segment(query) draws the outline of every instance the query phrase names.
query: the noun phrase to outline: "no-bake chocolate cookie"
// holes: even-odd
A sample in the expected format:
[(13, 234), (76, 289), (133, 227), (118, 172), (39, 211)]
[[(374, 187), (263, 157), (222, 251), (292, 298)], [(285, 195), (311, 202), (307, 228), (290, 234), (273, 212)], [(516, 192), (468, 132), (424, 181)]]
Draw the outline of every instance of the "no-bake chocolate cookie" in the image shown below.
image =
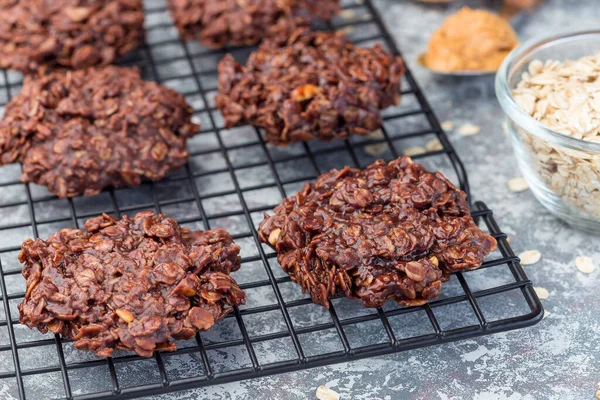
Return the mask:
[(0, 0), (0, 68), (14, 69), (27, 73), (36, 73), (49, 68), (59, 68), (78, 69), (96, 65), (108, 65), (121, 56), (137, 47), (144, 39), (142, 0)]
[(266, 40), (249, 58), (246, 65), (241, 65), (228, 55), (219, 62), (219, 92), (215, 100), (224, 117), (226, 128), (242, 123), (249, 123), (265, 130), (267, 141), (273, 144), (284, 144), (317, 138), (322, 140), (345, 139), (351, 134), (367, 134), (381, 127), (382, 119), (379, 110), (400, 102), (400, 82), (404, 69), (402, 60), (386, 51), (378, 44), (371, 48), (358, 48), (343, 35), (327, 32), (314, 32), (299, 28), (288, 40), (276, 39)]
[(25, 240), (19, 258), (24, 265), (23, 274), (26, 279), (26, 292), (24, 300), (19, 304), (20, 322), (43, 333), (50, 331), (74, 340), (74, 348), (93, 351), (99, 356), (110, 357), (115, 349), (133, 350), (142, 357), (150, 357), (155, 350), (176, 350), (175, 339), (190, 339), (199, 331), (206, 331), (232, 310), (232, 306), (245, 303), (245, 294), (228, 274), (240, 268), (239, 247), (233, 243), (231, 236), (224, 230), (194, 231), (181, 227), (172, 219), (150, 211), (138, 213), (134, 218), (124, 217), (118, 221), (107, 215), (87, 220), (84, 231), (77, 229), (64, 229), (43, 240)]
[(197, 40), (208, 47), (222, 47), (226, 45), (243, 46), (254, 45), (265, 37), (285, 35), (291, 33), (290, 26), (306, 25), (310, 26), (313, 19), (330, 20), (339, 10), (339, 0), (185, 0), (168, 0), (168, 4), (175, 23), (182, 37), (188, 40)]
[(459, 190), (439, 172), (431, 173), (405, 156), (389, 163), (380, 160), (362, 170), (346, 167), (340, 170), (335, 169), (320, 176), (314, 184), (308, 183), (294, 196), (286, 199), (276, 207), (272, 216), (266, 215), (259, 227), (259, 238), (276, 250), (281, 268), (310, 295), (314, 302), (328, 307), (328, 298), (340, 294), (361, 300), (365, 307), (381, 307), (387, 300), (393, 300), (402, 305), (421, 305), (439, 295), (442, 284), (451, 272), (479, 268), (484, 257), (496, 248), (496, 240), (477, 227), (470, 215), (465, 193)]
[(188, 158), (186, 139), (196, 133), (199, 127), (190, 122), (193, 110), (187, 105), (183, 96), (156, 83), (143, 81), (137, 69), (108, 66), (64, 73), (53, 73), (39, 78), (26, 78), (22, 92), (7, 105), (4, 117), (0, 124), (0, 164), (20, 162), (23, 168), (21, 180), (47, 186), (49, 191), (63, 198), (81, 194), (94, 195), (108, 187), (138, 186), (142, 179), (159, 180), (170, 170), (184, 165)]

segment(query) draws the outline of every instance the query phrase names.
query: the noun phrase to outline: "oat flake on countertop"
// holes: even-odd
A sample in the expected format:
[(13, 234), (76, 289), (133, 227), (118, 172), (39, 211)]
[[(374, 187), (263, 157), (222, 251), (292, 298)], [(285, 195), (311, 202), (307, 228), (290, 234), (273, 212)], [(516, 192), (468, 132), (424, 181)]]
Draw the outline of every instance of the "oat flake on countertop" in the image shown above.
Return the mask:
[(583, 256), (578, 256), (575, 260), (575, 264), (578, 270), (583, 273), (589, 274), (595, 271), (596, 268), (591, 257)]
[(548, 290), (542, 287), (534, 287), (534, 289), (539, 298), (540, 299), (544, 300), (549, 298), (549, 294)]
[(319, 400), (338, 400), (340, 399), (340, 395), (336, 392), (330, 389), (325, 386), (319, 386), (316, 391), (316, 398)]
[(527, 182), (524, 178), (520, 177), (516, 178), (514, 178), (508, 181), (508, 185), (510, 190), (513, 192), (521, 192), (527, 190), (529, 187)]
[(479, 126), (469, 123), (462, 125), (458, 130), (459, 135), (464, 136), (472, 136), (479, 133), (481, 129)]
[(519, 254), (518, 257), (520, 258), (522, 266), (523, 265), (531, 265), (536, 263), (540, 260), (541, 256), (541, 253), (537, 250), (527, 250), (529, 251), (524, 251)]

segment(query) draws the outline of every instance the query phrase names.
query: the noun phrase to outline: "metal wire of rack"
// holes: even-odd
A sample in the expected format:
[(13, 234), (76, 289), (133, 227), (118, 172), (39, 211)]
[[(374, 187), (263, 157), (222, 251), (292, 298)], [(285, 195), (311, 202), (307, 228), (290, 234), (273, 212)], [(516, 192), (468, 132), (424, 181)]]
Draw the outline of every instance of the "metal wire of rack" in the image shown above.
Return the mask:
[[(20, 183), (18, 166), (4, 166), (0, 175), (0, 231), (4, 239), (0, 249), (0, 280), (3, 308), (0, 312), (0, 393), (23, 399), (43, 398), (80, 399), (127, 399), (293, 371), (475, 337), (533, 325), (541, 319), (543, 309), (529, 281), (488, 207), (476, 201), (472, 215), (498, 240), (499, 248), (484, 264), (480, 270), (454, 274), (437, 299), (421, 307), (407, 308), (389, 304), (379, 310), (367, 310), (349, 300), (332, 298), (330, 311), (311, 303), (278, 267), (274, 252), (259, 243), (255, 229), (265, 211), (272, 209), (281, 199), (330, 168), (346, 165), (365, 166), (377, 158), (395, 159), (407, 147), (438, 139), (442, 148), (413, 157), (430, 168), (441, 170), (469, 193), (465, 170), (409, 70), (405, 76), (402, 105), (384, 112), (385, 125), (379, 135), (353, 138), (344, 142), (298, 144), (282, 148), (267, 147), (259, 130), (247, 126), (226, 130), (212, 100), (216, 87), (216, 64), (227, 51), (243, 59), (251, 49), (208, 50), (195, 43), (181, 42), (172, 25), (163, 0), (150, 0), (145, 3), (147, 15), (147, 44), (123, 61), (128, 65), (140, 65), (146, 78), (155, 80), (183, 92), (195, 109), (195, 117), (203, 124), (200, 133), (189, 142), (191, 161), (186, 167), (169, 175), (163, 182), (145, 183), (140, 188), (108, 190), (95, 197), (61, 200), (36, 185)], [(73, 349), (72, 342), (50, 334), (43, 335), (18, 324), (16, 305), (24, 297), (24, 285), (16, 255), (25, 237), (45, 237), (61, 227), (79, 227), (83, 221), (104, 211), (117, 216), (146, 209), (167, 213), (184, 225), (203, 230), (218, 226), (228, 229), (242, 248), (242, 268), (234, 276), (248, 295), (248, 304), (237, 309), (209, 332), (198, 334), (194, 340), (179, 343), (177, 352), (157, 354), (148, 361), (128, 352), (116, 352), (113, 358), (103, 359)], [(377, 41), (395, 53), (400, 54), (370, 0), (343, 0), (343, 13), (326, 28), (342, 30), (361, 46)], [(18, 74), (0, 71), (0, 111), (23, 82)]]

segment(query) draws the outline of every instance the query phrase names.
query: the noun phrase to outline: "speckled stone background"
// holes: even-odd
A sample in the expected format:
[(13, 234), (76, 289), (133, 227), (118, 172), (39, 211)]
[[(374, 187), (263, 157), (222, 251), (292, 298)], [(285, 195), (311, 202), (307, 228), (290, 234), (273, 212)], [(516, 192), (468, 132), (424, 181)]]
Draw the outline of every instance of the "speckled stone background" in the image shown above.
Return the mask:
[[(406, 0), (374, 0), (412, 70), (431, 103), (440, 121), (452, 121), (455, 127), (470, 123), (481, 126), (481, 134), (463, 138), (453, 131), (447, 132), (467, 168), (474, 200), (483, 200), (494, 212), (501, 228), (509, 234), (514, 252), (538, 248), (542, 254), (541, 262), (524, 268), (535, 285), (546, 288), (551, 295), (543, 303), (550, 316), (531, 328), (444, 345), (298, 372), (154, 397), (161, 400), (223, 399), (312, 400), (317, 386), (324, 384), (339, 392), (344, 400), (355, 399), (467, 400), (593, 399), (600, 376), (600, 304), (597, 287), (600, 270), (586, 276), (575, 269), (574, 258), (578, 255), (589, 255), (600, 266), (600, 238), (575, 231), (545, 212), (529, 192), (511, 193), (507, 188), (507, 180), (519, 176), (508, 138), (502, 130), (503, 114), (495, 98), (492, 78), (466, 79), (439, 78), (418, 67), (415, 62), (416, 55), (425, 47), (427, 38), (446, 16), (463, 4), (498, 7), (499, 1), (461, 1), (449, 6), (427, 6)], [(523, 40), (553, 31), (599, 27), (600, 3), (596, 0), (548, 0), (535, 15), (520, 21), (518, 32)], [(159, 381), (155, 360), (142, 360), (131, 363), (116, 363), (119, 382), (123, 387)], [(68, 371), (73, 394), (110, 389), (110, 381), (105, 366)], [(46, 399), (64, 396), (59, 372), (23, 378), (29, 399)], [(68, 220), (59, 224), (40, 224), (40, 236), (45, 237), (60, 227), (72, 225), (65, 201), (50, 200), (36, 204), (35, 214), (38, 221), (64, 216)], [(54, 343), (47, 346), (19, 350), (21, 368), (28, 369), (59, 365)], [(254, 346), (262, 362), (294, 356), (289, 341)], [(169, 373), (181, 378), (198, 372), (199, 358), (187, 357), (174, 359), (164, 356)], [(282, 331), (281, 318), (275, 314), (245, 320), (247, 328), (256, 334)], [(465, 275), (472, 288), (504, 284), (502, 270), (489, 269), (480, 276), (476, 272)], [(168, 80), (165, 76), (183, 74), (189, 66), (175, 63), (158, 71), (165, 83), (183, 92), (192, 90), (190, 80)], [(150, 187), (117, 191), (117, 202), (124, 205), (152, 201)], [(211, 354), (223, 369), (248, 363), (247, 354), (237, 351), (218, 351)], [(201, 337), (210, 342), (236, 337), (234, 320), (229, 318)], [(467, 310), (455, 310), (438, 316), (448, 328), (472, 323), (473, 314)], [(110, 201), (105, 193), (91, 198), (75, 200), (75, 208), (99, 213)], [(154, 185), (159, 200), (187, 192), (185, 188), (171, 180)], [(380, 340), (382, 329), (361, 329), (347, 331), (352, 341), (367, 343)], [(315, 323), (328, 316), (316, 305), (291, 316), (299, 323)], [(211, 157), (195, 157), (190, 165), (193, 172), (220, 167), (224, 161), (211, 152)], [(227, 175), (201, 178), (196, 181), (203, 194), (209, 193), (217, 185), (231, 185)], [(278, 191), (266, 191), (243, 194), (250, 206), (278, 200)], [(220, 133), (227, 144), (239, 143), (252, 138), (254, 131), (242, 129)], [(237, 205), (235, 199), (222, 197), (203, 202), (208, 211), (227, 210)], [(31, 234), (30, 228), (3, 232), (3, 245), (15, 245)], [(424, 320), (404, 318), (397, 321), (405, 335), (418, 335)], [(93, 355), (73, 350), (71, 343), (64, 343), (63, 350), (68, 363), (95, 359)], [(237, 177), (243, 186), (259, 183), (267, 176), (257, 170), (245, 170)], [(11, 213), (2, 215), (2, 224), (28, 221), (27, 207), (16, 207)], [(272, 292), (249, 290), (249, 306), (273, 303)], [(493, 310), (507, 314), (519, 306), (512, 297), (487, 304)], [(315, 174), (303, 163), (290, 163), (285, 170), (288, 178)], [(17, 342), (52, 338), (16, 325)], [(253, 280), (264, 269), (258, 264), (245, 266), (235, 277), (242, 281)], [(175, 218), (185, 218), (199, 211), (184, 204), (162, 210)], [(12, 399), (17, 394), (14, 379), (0, 380), (0, 399)], [(0, 201), (23, 199), (22, 186), (0, 190)], [(244, 219), (224, 218), (210, 223), (235, 231), (245, 224)], [(189, 142), (192, 150), (215, 146), (214, 136), (204, 135)], [(348, 162), (333, 155), (319, 157), (319, 167), (323, 170)], [(9, 293), (23, 292), (23, 282), (18, 274), (6, 278)], [(18, 269), (14, 254), (3, 253), (0, 257), (4, 271)], [(335, 303), (339, 313), (361, 312), (355, 302), (340, 301)], [(228, 152), (233, 164), (256, 155), (246, 149)], [(15, 179), (19, 173), (18, 165), (0, 169), (0, 181)], [(285, 300), (301, 297), (295, 285), (280, 285)], [(13, 367), (9, 351), (0, 353), (0, 371), (10, 371)], [(251, 237), (239, 241), (245, 257), (256, 254)], [(333, 334), (329, 332), (313, 338), (312, 344), (326, 348)], [(432, 161), (426, 165), (454, 176), (447, 163)], [(295, 151), (291, 145), (288, 149), (269, 149), (270, 155), (283, 157)], [(444, 286), (443, 297), (456, 294), (456, 282)], [(414, 106), (414, 96), (404, 96), (401, 110)], [(188, 100), (197, 108), (203, 108), (203, 99), (189, 95)], [(47, 195), (43, 188), (32, 185), (34, 199)], [(1, 327), (0, 344), (8, 345), (7, 328)], [(404, 120), (397, 130), (413, 128), (412, 122)], [(297, 187), (291, 184), (285, 191), (292, 194)], [(153, 16), (146, 21), (153, 24), (160, 16)], [(16, 301), (10, 301), (14, 318)], [(273, 272), (282, 274), (274, 262)], [(211, 122), (202, 119), (204, 127)]]
[[(338, 391), (343, 399), (480, 400), (571, 400), (594, 399), (600, 376), (600, 297), (598, 293), (600, 269), (588, 276), (578, 272), (573, 263), (577, 255), (587, 255), (600, 265), (600, 238), (573, 230), (543, 210), (529, 191), (516, 194), (507, 190), (507, 180), (520, 175), (507, 137), (502, 129), (503, 113), (495, 99), (492, 78), (470, 79), (451, 79), (435, 77), (415, 64), (415, 57), (426, 45), (427, 38), (446, 16), (464, 4), (494, 7), (498, 2), (460, 1), (450, 6), (427, 6), (404, 0), (374, 0), (440, 121), (453, 120), (455, 128), (466, 122), (481, 126), (482, 133), (465, 138), (452, 131), (448, 133), (467, 169), (474, 199), (484, 201), (494, 210), (502, 229), (509, 234), (514, 252), (539, 248), (543, 259), (537, 264), (524, 267), (533, 284), (547, 288), (551, 296), (542, 302), (550, 315), (534, 327), (486, 337), (327, 367), (162, 396), (159, 399), (275, 399), (280, 400), (313, 399), (316, 387), (324, 384)], [(600, 4), (597, 0), (549, 0), (532, 16), (521, 20), (518, 32), (521, 40), (562, 30), (598, 28)]]

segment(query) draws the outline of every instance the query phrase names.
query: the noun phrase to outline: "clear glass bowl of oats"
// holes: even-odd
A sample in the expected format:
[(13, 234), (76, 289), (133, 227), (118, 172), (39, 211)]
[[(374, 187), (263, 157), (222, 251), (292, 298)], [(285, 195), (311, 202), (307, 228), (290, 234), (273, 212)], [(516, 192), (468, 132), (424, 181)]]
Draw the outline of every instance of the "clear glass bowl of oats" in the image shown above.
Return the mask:
[(495, 86), (498, 99), (507, 116), (507, 127), (512, 139), (513, 148), (523, 175), (537, 199), (554, 214), (577, 228), (600, 234), (600, 30), (573, 32), (525, 42), (506, 57), (496, 76)]

